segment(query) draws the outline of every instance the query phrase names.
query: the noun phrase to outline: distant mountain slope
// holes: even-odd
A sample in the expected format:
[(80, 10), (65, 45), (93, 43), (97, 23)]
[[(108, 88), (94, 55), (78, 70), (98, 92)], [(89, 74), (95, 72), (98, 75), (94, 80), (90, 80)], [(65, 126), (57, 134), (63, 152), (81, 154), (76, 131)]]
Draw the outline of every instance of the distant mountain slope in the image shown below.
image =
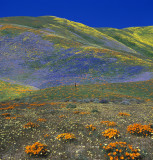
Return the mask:
[[(43, 16), (41, 17), (12, 17), (0, 18), (0, 79), (10, 78), (9, 79), (26, 85), (30, 85), (39, 88), (45, 88), (53, 86), (74, 84), (75, 82), (81, 84), (103, 82), (120, 82), (129, 81), (137, 75), (142, 75), (146, 72), (151, 74), (153, 69), (152, 56), (148, 57), (148, 52), (150, 56), (152, 51), (147, 48), (143, 48), (143, 52), (139, 52), (139, 50), (131, 45), (124, 43), (126, 41), (120, 42), (107, 31), (109, 29), (94, 29), (83, 24), (52, 16)], [(132, 31), (128, 31), (126, 35), (127, 42), (130, 42), (129, 38)], [(148, 41), (148, 46), (152, 43), (151, 37)], [(145, 80), (149, 80), (147, 76)], [(147, 42), (147, 35), (146, 40)]]
[(153, 57), (153, 26), (149, 26), (145, 27), (133, 27), (121, 29), (107, 28), (95, 28), (99, 31), (106, 34), (107, 35), (113, 38), (129, 47), (140, 53), (149, 57)]

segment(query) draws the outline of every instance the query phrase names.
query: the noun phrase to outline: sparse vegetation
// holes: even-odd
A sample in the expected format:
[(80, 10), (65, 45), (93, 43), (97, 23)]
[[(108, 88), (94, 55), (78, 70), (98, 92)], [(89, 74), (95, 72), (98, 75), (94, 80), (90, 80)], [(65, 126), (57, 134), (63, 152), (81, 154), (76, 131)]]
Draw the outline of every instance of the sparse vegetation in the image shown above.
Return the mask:
[[(3, 155), (3, 159), (5, 160), (5, 155), (10, 154), (12, 158), (19, 158), (19, 153), (22, 153), (22, 158), (27, 159), (30, 157), (33, 158), (37, 157), (40, 160), (43, 156), (47, 159), (78, 159), (79, 157), (83, 157), (87, 159), (110, 159), (110, 157), (121, 159), (129, 159), (127, 158), (136, 159), (149, 160), (153, 158), (152, 151), (152, 126), (150, 123), (152, 120), (152, 102), (146, 102), (139, 104), (133, 102), (131, 105), (125, 106), (113, 103), (104, 104), (91, 102), (89, 103), (75, 103), (76, 108), (70, 109), (63, 107), (73, 103), (69, 102), (60, 102), (26, 103), (9, 102), (0, 104), (4, 108), (8, 108), (10, 105), (15, 107), (9, 111), (10, 116), (6, 116), (11, 119), (5, 119), (5, 115), (0, 117), (1, 124), (2, 124), (0, 133), (2, 137), (1, 142), (1, 148)], [(125, 113), (130, 112), (131, 116), (126, 117), (118, 116), (118, 112)], [(150, 124), (145, 126), (143, 125), (135, 128), (134, 124), (138, 121), (142, 124), (147, 122)], [(38, 141), (42, 143), (33, 149), (31, 148)], [(95, 107), (99, 110), (98, 114), (91, 112)], [(6, 110), (0, 110), (0, 115), (7, 113)], [(28, 109), (27, 106), (35, 107), (35, 109)], [(138, 129), (142, 131), (143, 135), (138, 133)], [(52, 110), (59, 111), (52, 114)], [(28, 145), (26, 153), (24, 148)], [(89, 114), (79, 114), (82, 113), (91, 113)], [(16, 119), (12, 119), (11, 117), (16, 117)], [(48, 145), (43, 147), (42, 144)], [(114, 141), (115, 137), (118, 141)], [(104, 150), (103, 146), (107, 147)], [(112, 144), (112, 148), (109, 146)], [(109, 127), (114, 127), (110, 129)]]

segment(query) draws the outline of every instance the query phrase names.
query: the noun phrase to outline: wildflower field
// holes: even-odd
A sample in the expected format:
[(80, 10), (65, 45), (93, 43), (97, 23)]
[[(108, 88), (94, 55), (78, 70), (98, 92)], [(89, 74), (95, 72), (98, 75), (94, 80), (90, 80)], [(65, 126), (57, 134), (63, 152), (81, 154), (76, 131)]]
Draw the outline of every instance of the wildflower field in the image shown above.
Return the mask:
[(93, 28), (80, 23), (53, 16), (25, 17), (8, 17), (0, 18), (0, 160), (153, 160), (153, 60), (152, 56), (153, 52), (153, 43), (152, 38), (153, 30), (153, 26), (145, 27), (133, 27), (124, 29), (102, 28)]
[(153, 106), (152, 102), (140, 102), (142, 103), (133, 102), (129, 105), (117, 104), (113, 102), (105, 103), (95, 103), (91, 102), (87, 103), (83, 102), (55, 102), (51, 101), (41, 102), (25, 103), (14, 101), (2, 102), (0, 104), (0, 141), (0, 158), (3, 160), (9, 160), (7, 159), (16, 160), (20, 159), (23, 160), (46, 159), (51, 160), (62, 159), (60, 160), (71, 159), (82, 160), (86, 159), (91, 160), (96, 159), (103, 160), (107, 159), (111, 160), (130, 159), (130, 160), (135, 159), (149, 160), (153, 159), (153, 151), (152, 153), (153, 145)]

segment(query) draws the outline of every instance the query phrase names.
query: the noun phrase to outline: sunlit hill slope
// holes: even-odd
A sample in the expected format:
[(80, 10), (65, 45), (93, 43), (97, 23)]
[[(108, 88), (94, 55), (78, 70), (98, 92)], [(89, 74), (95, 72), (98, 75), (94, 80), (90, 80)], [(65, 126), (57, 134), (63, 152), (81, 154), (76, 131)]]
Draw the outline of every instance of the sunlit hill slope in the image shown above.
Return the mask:
[(43, 16), (41, 17), (12, 17), (0, 18), (0, 79), (4, 81), (9, 78), (19, 84), (30, 85), (39, 88), (44, 88), (63, 85), (70, 85), (75, 83), (80, 84), (88, 84), (108, 82), (123, 82), (144, 80), (148, 80), (152, 78), (152, 41), (151, 34), (153, 33), (152, 27), (147, 27), (129, 28), (120, 30), (109, 28), (93, 28), (83, 24), (52, 16)]

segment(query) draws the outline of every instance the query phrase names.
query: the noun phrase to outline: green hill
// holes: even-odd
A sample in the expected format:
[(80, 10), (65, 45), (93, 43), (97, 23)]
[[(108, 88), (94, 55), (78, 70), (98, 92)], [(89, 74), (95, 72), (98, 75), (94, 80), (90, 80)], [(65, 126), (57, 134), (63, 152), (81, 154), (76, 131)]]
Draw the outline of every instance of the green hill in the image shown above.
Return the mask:
[(31, 86), (24, 86), (16, 84), (8, 83), (10, 82), (5, 82), (0, 80), (0, 101), (12, 100), (16, 98), (21, 98), (21, 97), (29, 95), (31, 92), (35, 90), (35, 88)]
[(113, 38), (129, 47), (133, 49), (139, 53), (140, 53), (148, 57), (153, 57), (153, 26), (149, 26), (145, 27), (133, 27), (121, 29), (107, 28), (95, 28), (99, 31), (106, 34), (107, 35)]
[(148, 80), (152, 78), (153, 63), (152, 54), (152, 40), (151, 35), (152, 31), (152, 27), (137, 27), (122, 29), (122, 30), (110, 28), (93, 28), (80, 23), (53, 16), (29, 17), (22, 17), (8, 17), (0, 18), (0, 79), (9, 79), (19, 83), (36, 87), (40, 89), (63, 85), (72, 85), (75, 83), (80, 84), (91, 84), (109, 82), (107, 83), (138, 81)]
[(149, 80), (147, 81), (135, 82), (115, 83), (94, 84), (84, 85), (77, 85), (76, 89), (74, 85), (64, 86), (53, 87), (39, 90), (37, 91), (32, 92), (32, 94), (28, 96), (22, 98), (21, 101), (35, 102), (50, 101), (66, 101), (73, 100), (79, 102), (79, 100), (83, 100), (88, 101), (96, 99), (100, 100), (103, 99), (108, 99), (112, 101), (115, 100), (121, 100), (125, 98), (130, 99), (136, 99), (140, 100), (153, 101), (153, 92), (152, 94), (153, 86), (153, 80)]

